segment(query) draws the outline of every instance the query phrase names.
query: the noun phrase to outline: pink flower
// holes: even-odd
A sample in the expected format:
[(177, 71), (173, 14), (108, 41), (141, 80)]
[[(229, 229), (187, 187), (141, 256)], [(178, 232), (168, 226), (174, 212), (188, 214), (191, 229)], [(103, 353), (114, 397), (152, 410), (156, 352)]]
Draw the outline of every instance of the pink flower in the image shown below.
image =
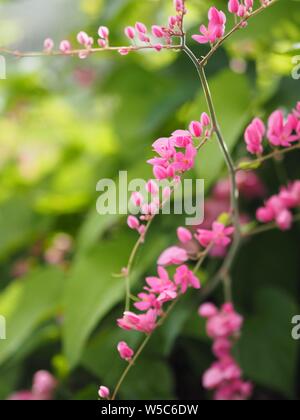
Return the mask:
[(295, 119), (293, 115), (288, 116), (287, 120), (285, 120), (282, 111), (275, 111), (270, 117), (268, 123), (268, 129), (267, 136), (270, 143), (274, 146), (290, 147), (292, 143), (299, 140), (299, 133), (296, 133)]
[(25, 391), (20, 391), (15, 393), (8, 397), (8, 400), (15, 401), (34, 401), (38, 400), (38, 399), (35, 394), (30, 391), (24, 390)]
[(134, 351), (128, 346), (126, 342), (122, 341), (121, 343), (120, 341), (117, 347), (119, 353), (121, 358), (127, 361), (131, 361), (131, 360), (134, 355)]
[(164, 266), (175, 265), (179, 265), (185, 262), (189, 259), (188, 256), (187, 251), (182, 248), (180, 248), (175, 246), (169, 248), (162, 253), (158, 260), (158, 265)]
[(188, 229), (181, 227), (177, 229), (177, 234), (178, 238), (181, 243), (185, 244), (191, 241), (193, 237), (191, 232)]
[(125, 330), (135, 330), (146, 334), (150, 334), (156, 327), (157, 311), (152, 309), (150, 309), (144, 314), (137, 315), (131, 312), (124, 312), (123, 318), (117, 320), (119, 327)]
[(171, 140), (174, 145), (179, 148), (185, 148), (190, 145), (192, 144), (192, 136), (190, 132), (188, 131), (182, 130), (178, 130), (174, 132), (171, 137)]
[(136, 230), (140, 227), (140, 223), (138, 219), (137, 218), (133, 216), (129, 216), (127, 220), (127, 223), (130, 229)]
[(238, 314), (234, 310), (231, 304), (223, 305), (223, 306), (220, 312), (214, 316), (210, 317), (207, 322), (207, 332), (208, 336), (214, 339), (223, 338), (233, 335), (239, 332), (242, 326), (243, 322), (243, 318)]
[(174, 280), (176, 285), (181, 287), (181, 292), (182, 294), (186, 293), (186, 292), (189, 286), (195, 289), (200, 289), (201, 286), (199, 280), (194, 274), (192, 271), (190, 271), (186, 265), (182, 265), (176, 269), (176, 274), (175, 272)]
[(47, 371), (43, 370), (39, 370), (41, 371), (36, 372), (33, 378), (33, 382), (32, 391), (39, 399), (44, 400), (50, 400), (53, 398), (53, 394), (58, 384), (57, 381), (52, 374), (51, 374)]
[(134, 192), (131, 197), (131, 200), (133, 204), (137, 207), (139, 207), (143, 204), (144, 200), (144, 198), (142, 194), (138, 192)]
[(154, 37), (159, 38), (163, 38), (165, 34), (163, 29), (159, 26), (155, 25), (153, 26), (152, 27), (152, 33)]
[(228, 4), (228, 8), (229, 12), (233, 14), (237, 14), (239, 9), (240, 4), (239, 1), (240, 0), (229, 0)]
[(201, 121), (201, 123), (204, 127), (208, 127), (211, 123), (210, 116), (209, 118), (208, 114), (204, 112), (205, 113), (202, 113), (200, 121)]
[(50, 52), (53, 50), (54, 46), (54, 42), (51, 38), (47, 38), (46, 40), (45, 38), (44, 45), (44, 50), (49, 53)]
[(189, 144), (186, 148), (186, 152), (184, 153), (179, 152), (175, 154), (174, 162), (173, 166), (176, 171), (181, 172), (185, 172), (193, 168), (194, 166), (195, 158), (197, 154), (197, 151), (194, 146), (190, 145)]
[(222, 223), (214, 222), (211, 231), (209, 230), (199, 229), (196, 237), (200, 244), (205, 248), (212, 244), (223, 247), (227, 247), (231, 242), (231, 237), (234, 232), (234, 227), (225, 227)]
[(146, 187), (146, 191), (150, 194), (154, 196), (156, 196), (159, 192), (159, 188), (156, 182), (152, 180), (151, 180), (147, 182)]
[(228, 338), (220, 338), (216, 340), (213, 345), (213, 352), (216, 357), (220, 359), (223, 358), (228, 357), (232, 348), (232, 344)]
[(105, 386), (101, 386), (98, 391), (98, 394), (100, 398), (104, 399), (108, 399), (110, 395), (110, 389)]
[(173, 282), (170, 280), (168, 272), (162, 267), (158, 267), (158, 277), (148, 277), (146, 278), (146, 282), (149, 287), (145, 287), (145, 289), (151, 293), (160, 294), (166, 291), (167, 290), (176, 291), (176, 288)]
[(98, 32), (99, 37), (103, 39), (106, 39), (106, 41), (109, 37), (109, 33), (110, 33), (108, 28), (105, 26), (100, 26)]
[(125, 28), (124, 32), (126, 36), (129, 40), (133, 40), (135, 37), (135, 28), (131, 27), (133, 26), (129, 26)]
[(134, 307), (141, 311), (146, 311), (150, 309), (151, 308), (158, 310), (162, 309), (161, 308), (161, 304), (158, 300), (156, 295), (153, 293), (141, 293), (137, 295), (140, 300), (141, 301), (134, 303)]
[(201, 137), (203, 133), (203, 129), (202, 124), (198, 121), (192, 121), (190, 124), (189, 129), (190, 133), (194, 136), (193, 137), (199, 138)]
[(279, 228), (283, 231), (291, 230), (289, 229), (291, 228), (293, 221), (293, 216), (291, 212), (288, 210), (286, 209), (279, 213), (276, 218), (276, 222)]
[(263, 122), (259, 118), (255, 118), (252, 122), (247, 128), (245, 132), (245, 141), (247, 145), (247, 150), (252, 154), (261, 155), (263, 152), (263, 148), (262, 144), (265, 133), (266, 130)]
[(65, 40), (64, 40), (60, 43), (60, 47), (59, 48), (62, 53), (67, 54), (71, 51), (71, 45), (69, 41)]
[(201, 317), (206, 318), (210, 318), (218, 314), (218, 310), (216, 306), (210, 303), (206, 303), (201, 305), (198, 312)]
[(135, 26), (135, 27), (138, 33), (139, 32), (141, 34), (146, 34), (147, 32), (147, 28), (143, 23), (139, 22), (137, 22)]
[(208, 28), (204, 25), (200, 25), (200, 31), (201, 35), (193, 35), (192, 38), (197, 42), (201, 44), (211, 43), (215, 43), (219, 39), (223, 37), (225, 33), (226, 15), (221, 11), (214, 7), (210, 7), (208, 15), (209, 21)]

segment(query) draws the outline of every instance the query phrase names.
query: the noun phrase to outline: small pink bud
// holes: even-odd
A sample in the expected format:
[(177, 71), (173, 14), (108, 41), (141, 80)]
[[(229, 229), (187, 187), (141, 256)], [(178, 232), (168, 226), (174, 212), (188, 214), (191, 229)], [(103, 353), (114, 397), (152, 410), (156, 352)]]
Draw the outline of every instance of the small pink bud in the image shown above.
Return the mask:
[(59, 47), (61, 52), (65, 54), (68, 54), (71, 50), (71, 45), (69, 41), (68, 40), (64, 40), (60, 43), (60, 47)]
[(238, 10), (237, 15), (242, 18), (246, 15), (247, 11), (246, 7), (244, 5), (240, 5)]
[(136, 30), (140, 33), (145, 34), (147, 33), (147, 28), (143, 23), (139, 22), (137, 22), (135, 26)]
[(124, 32), (127, 38), (130, 38), (128, 39), (133, 40), (135, 37), (135, 28), (134, 28), (130, 26), (129, 26), (125, 28)]
[(53, 50), (54, 46), (54, 42), (51, 38), (47, 38), (46, 40), (45, 38), (44, 45), (44, 50), (47, 52), (51, 52)]
[(78, 43), (82, 45), (87, 45), (89, 42), (89, 37), (87, 33), (82, 31), (78, 33), (77, 38)]
[(106, 48), (107, 46), (107, 41), (103, 39), (98, 39), (98, 45), (102, 48)]
[(164, 33), (163, 29), (160, 26), (154, 25), (152, 27), (152, 33), (154, 37), (158, 38), (162, 38), (164, 37)]
[(169, 199), (172, 193), (172, 191), (170, 187), (165, 187), (163, 191), (163, 198), (165, 199)]
[(201, 124), (205, 127), (209, 126), (211, 122), (210, 119), (210, 118), (207, 113), (203, 112), (205, 113), (202, 113), (201, 118)]
[(239, 9), (240, 3), (239, 5), (239, 0), (229, 0), (228, 7), (228, 9), (230, 13), (237, 14), (237, 13)]
[(127, 48), (120, 48), (118, 51), (120, 55), (125, 56), (129, 54), (130, 50)]
[(161, 44), (156, 44), (152, 46), (155, 48), (154, 49), (158, 52), (159, 52), (163, 49), (163, 45)]
[(191, 241), (193, 237), (191, 232), (188, 229), (181, 227), (177, 229), (177, 234), (178, 238), (181, 243), (185, 244)]
[(98, 394), (100, 398), (105, 399), (109, 398), (110, 394), (110, 392), (109, 388), (105, 387), (106, 386), (101, 386), (99, 389)]
[(134, 351), (128, 346), (126, 342), (123, 341), (118, 344), (117, 348), (121, 358), (127, 361), (130, 361), (134, 355)]
[(156, 182), (152, 180), (150, 180), (146, 185), (146, 191), (150, 194), (154, 196), (158, 194), (159, 192), (159, 188)]
[(169, 25), (172, 30), (177, 23), (177, 17), (175, 16), (171, 16), (169, 19)]
[(198, 138), (202, 136), (203, 132), (203, 129), (201, 123), (197, 121), (193, 121), (190, 123), (189, 130), (190, 132), (193, 136), (194, 137)]
[(131, 197), (131, 200), (136, 207), (140, 207), (143, 203), (144, 199), (142, 194), (138, 192), (134, 192)]
[(139, 229), (140, 225), (139, 221), (136, 217), (132, 216), (129, 216), (127, 220), (127, 223), (130, 229), (136, 230)]
[(215, 305), (214, 305), (210, 303), (205, 303), (199, 307), (199, 311), (198, 312), (201, 317), (206, 318), (210, 318), (218, 314), (218, 310)]
[(107, 40), (109, 37), (109, 30), (106, 26), (103, 26), (99, 27), (98, 33), (99, 37)]

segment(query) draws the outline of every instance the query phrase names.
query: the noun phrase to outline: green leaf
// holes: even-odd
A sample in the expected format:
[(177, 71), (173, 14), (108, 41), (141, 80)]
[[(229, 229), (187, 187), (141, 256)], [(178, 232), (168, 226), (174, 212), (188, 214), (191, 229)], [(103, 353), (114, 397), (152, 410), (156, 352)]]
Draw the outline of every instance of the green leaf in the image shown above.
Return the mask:
[[(66, 356), (71, 366), (74, 366), (78, 361), (85, 343), (96, 324), (121, 300), (124, 295), (124, 279), (114, 278), (113, 274), (119, 272), (127, 263), (130, 251), (135, 238), (126, 231), (109, 241), (104, 240), (96, 247), (87, 254), (77, 258), (77, 262), (73, 268), (68, 280), (65, 292), (65, 310), (64, 339), (64, 348)], [(138, 278), (152, 261), (154, 256), (158, 255), (164, 245), (163, 238), (156, 236), (148, 239), (142, 252), (143, 258), (140, 259), (131, 277), (131, 284), (134, 284)]]
[(291, 332), (292, 326), (291, 321), (293, 316), (299, 312), (298, 308), (293, 300), (280, 289), (261, 289), (257, 295), (254, 317), (246, 318), (241, 339), (238, 346), (241, 363), (246, 376), (255, 382), (263, 386), (268, 387), (275, 391), (279, 391), (285, 396), (292, 399), (295, 397), (295, 386), (296, 382), (298, 343), (292, 339)]
[(0, 341), (0, 363), (2, 363), (19, 350), (25, 341), (34, 331), (45, 318), (52, 316), (57, 308), (61, 303), (61, 294), (63, 286), (63, 273), (57, 269), (53, 268), (40, 269), (30, 274), (23, 279), (22, 292), (18, 291), (17, 304), (12, 312), (10, 308), (7, 313), (5, 311), (1, 314), (6, 317), (7, 339)]
[[(217, 115), (219, 119), (224, 139), (230, 149), (234, 148), (250, 116), (251, 92), (246, 76), (235, 74), (226, 69), (220, 73), (209, 81)], [(197, 158), (196, 165), (197, 177), (205, 179), (206, 190), (208, 189), (218, 176), (224, 165), (224, 158), (215, 137), (202, 149), (199, 157)], [(208, 111), (204, 95), (202, 92), (191, 108), (189, 115), (189, 120), (194, 119), (199, 119), (199, 114), (204, 111)], [(238, 94), (233, 93), (238, 91)]]

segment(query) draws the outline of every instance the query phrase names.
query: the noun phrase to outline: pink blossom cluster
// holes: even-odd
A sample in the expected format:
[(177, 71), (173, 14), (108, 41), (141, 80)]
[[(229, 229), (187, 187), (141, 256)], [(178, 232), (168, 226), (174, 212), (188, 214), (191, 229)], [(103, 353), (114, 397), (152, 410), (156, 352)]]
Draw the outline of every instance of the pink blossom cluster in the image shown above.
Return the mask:
[[(148, 44), (151, 48), (151, 46), (156, 50), (160, 52), (164, 45), (172, 45), (172, 37), (177, 36), (183, 36), (183, 17), (187, 11), (184, 4), (183, 0), (174, 0), (174, 6), (177, 14), (169, 17), (167, 26), (153, 25), (150, 32), (144, 23), (138, 22), (133, 26), (127, 26), (124, 31), (126, 37), (136, 45), (136, 41)], [(131, 50), (125, 47), (121, 48), (119, 52), (123, 55), (127, 55)], [(161, 41), (160, 43), (151, 41), (153, 37), (156, 41), (157, 39)]]
[[(160, 52), (165, 45), (156, 41), (158, 38), (168, 46), (172, 44), (172, 36), (183, 36), (183, 17), (187, 12), (183, 0), (174, 0), (174, 6), (176, 11), (176, 15), (170, 17), (167, 26), (152, 25), (151, 32), (150, 34), (147, 27), (143, 22), (138, 22), (133, 26), (127, 26), (124, 31), (126, 37), (136, 45), (137, 41), (147, 45)], [(80, 31), (77, 35), (77, 42), (83, 49), (78, 52), (79, 58), (83, 59), (87, 58), (94, 45), (95, 39), (84, 31)], [(110, 31), (106, 26), (100, 26), (98, 30), (98, 36), (97, 43), (100, 48), (108, 48)], [(59, 45), (60, 52), (66, 55), (72, 53), (72, 46), (70, 41), (66, 40), (62, 40)], [(44, 40), (44, 51), (50, 54), (53, 50), (55, 45), (53, 40), (50, 37)], [(118, 50), (121, 55), (126, 55), (131, 51), (131, 47), (122, 47)], [(154, 37), (155, 42), (151, 41)]]
[(207, 320), (206, 328), (208, 336), (213, 339), (213, 352), (217, 360), (205, 373), (202, 380), (204, 388), (214, 391), (214, 400), (245, 400), (251, 397), (252, 391), (252, 384), (242, 379), (243, 372), (232, 355), (232, 350), (234, 342), (239, 336), (243, 323), (243, 319), (239, 314), (235, 312), (233, 305), (230, 303), (225, 303), (220, 310), (213, 304), (205, 303), (199, 309), (199, 315)]
[(9, 397), (9, 400), (52, 400), (54, 396), (54, 393), (56, 389), (58, 384), (56, 379), (47, 371), (41, 370), (36, 372), (33, 378), (33, 382), (31, 390), (25, 390), (17, 392)]
[(203, 140), (211, 137), (210, 118), (206, 113), (203, 113), (201, 117), (200, 121), (193, 121), (190, 123), (189, 130), (176, 130), (170, 137), (160, 138), (153, 143), (153, 150), (159, 155), (149, 160), (148, 163), (153, 166), (153, 171), (154, 175), (157, 180), (170, 179), (175, 179), (179, 177), (184, 173), (193, 168), (196, 155), (197, 155), (197, 149), (194, 143), (194, 139)]
[(255, 118), (246, 129), (245, 134), (245, 140), (249, 153), (260, 156), (264, 151), (263, 141), (266, 136), (269, 143), (272, 147), (291, 147), (292, 143), (300, 141), (300, 102), (298, 102), (294, 110), (286, 116), (281, 110), (277, 110), (270, 115), (268, 122), (268, 126), (266, 127), (263, 121), (259, 118)]
[[(163, 315), (163, 308), (164, 304), (175, 300), (178, 296), (185, 293), (189, 287), (197, 289), (201, 288), (199, 280), (189, 268), (184, 264), (189, 258), (187, 252), (181, 248), (171, 247), (161, 254), (158, 263), (157, 276), (147, 277), (143, 292), (138, 295), (139, 301), (134, 304), (135, 308), (142, 313), (138, 314), (129, 311), (125, 312), (122, 318), (117, 320), (119, 327), (127, 331), (134, 330), (147, 334), (152, 333), (156, 328), (159, 317)], [(164, 266), (170, 266), (171, 265), (177, 265), (177, 267), (172, 280), (167, 270)]]
[(300, 206), (300, 181), (296, 181), (291, 183), (286, 187), (282, 187), (278, 195), (274, 195), (265, 202), (265, 205), (257, 210), (256, 216), (259, 221), (263, 223), (269, 223), (274, 221), (281, 230), (284, 231), (288, 230), (292, 227), (293, 219), (292, 209), (299, 208)]
[(247, 14), (252, 12), (254, 4), (254, 0), (246, 0), (242, 1), (236, 0), (229, 0), (228, 4), (228, 8), (229, 12), (237, 16), (238, 17), (243, 18), (248, 15)]
[[(160, 138), (153, 143), (153, 150), (158, 154), (147, 162), (153, 166), (153, 172), (156, 180), (150, 180), (146, 183), (145, 190), (145, 194), (137, 191), (132, 194), (131, 201), (135, 208), (141, 212), (141, 217), (130, 215), (127, 219), (127, 223), (130, 229), (136, 230), (142, 238), (146, 231), (146, 227), (145, 223), (152, 219), (159, 211), (170, 197), (173, 189), (169, 186), (165, 186), (162, 191), (162, 196), (160, 199), (160, 181), (169, 180), (174, 188), (180, 183), (182, 175), (194, 167), (195, 159), (197, 152), (197, 148), (195, 141), (200, 142), (199, 144), (205, 140), (210, 138), (212, 134), (210, 124), (211, 124), (209, 116), (203, 112), (199, 121), (192, 121), (189, 126), (189, 130), (177, 130), (172, 133), (170, 137)], [(145, 195), (151, 198), (146, 199)]]

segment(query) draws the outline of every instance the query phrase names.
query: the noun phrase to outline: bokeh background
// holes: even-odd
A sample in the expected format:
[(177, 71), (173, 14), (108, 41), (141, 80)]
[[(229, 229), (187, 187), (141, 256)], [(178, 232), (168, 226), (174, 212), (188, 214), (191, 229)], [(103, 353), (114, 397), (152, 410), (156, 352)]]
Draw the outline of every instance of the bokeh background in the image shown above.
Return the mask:
[[(151, 143), (158, 137), (170, 134), (172, 130), (184, 127), (206, 109), (196, 72), (185, 56), (172, 52), (131, 54), (127, 58), (111, 53), (96, 55), (84, 61), (70, 57), (23, 59), (7, 58), (7, 79), (0, 81), (0, 312), (7, 320), (7, 341), (0, 341), (0, 398), (5, 399), (15, 390), (30, 388), (33, 374), (40, 369), (48, 369), (60, 380), (57, 399), (96, 399), (98, 386), (103, 383), (113, 388), (124, 366), (116, 352), (116, 343), (124, 338), (135, 347), (141, 339), (140, 335), (127, 334), (117, 328), (115, 321), (123, 309), (123, 282), (111, 276), (125, 265), (136, 236), (126, 229), (124, 216), (98, 216), (95, 207), (97, 198), (96, 185), (101, 178), (117, 178), (119, 170), (128, 170), (131, 178), (150, 177), (150, 170), (145, 162), (151, 155)], [(272, 232), (253, 239), (245, 244), (235, 264), (233, 280), (235, 306), (246, 318), (244, 333), (235, 351), (247, 378), (255, 382), (255, 399), (294, 399), (299, 397), (299, 343), (291, 339), (291, 318), (299, 312), (300, 241), (298, 224), (288, 233)], [(292, 57), (300, 55), (300, 1), (283, 0), (252, 21), (246, 30), (236, 34), (212, 60), (207, 69), (219, 116), (225, 136), (236, 158), (244, 156), (243, 129), (254, 115), (265, 117), (278, 106), (291, 109), (299, 98), (300, 81), (291, 79)], [(49, 36), (57, 42), (67, 37), (74, 41), (78, 31), (84, 29), (95, 36), (100, 23), (111, 27), (111, 44), (124, 45), (123, 27), (138, 21), (163, 24), (172, 12), (172, 2), (167, 0), (10, 0), (0, 2), (0, 45), (23, 50), (41, 50), (44, 39)], [(201, 388), (201, 376), (213, 360), (203, 323), (196, 314), (200, 296), (193, 292), (181, 302), (166, 324), (155, 336), (121, 389), (120, 397), (124, 399), (209, 399), (210, 395)], [(155, 260), (163, 248), (175, 242), (175, 229), (183, 223), (179, 216), (164, 216), (157, 219), (139, 256), (132, 280), (136, 291), (140, 289), (145, 275), (155, 272)], [(270, 194), (277, 192), (279, 183), (300, 177), (299, 152), (286, 158), (278, 169), (271, 162), (258, 171)], [(193, 176), (205, 178), (208, 197), (216, 180), (227, 175), (216, 144), (210, 144), (198, 159)], [(190, 34), (195, 33), (212, 3), (225, 8), (226, 1), (188, 0), (189, 12), (186, 21)], [(219, 262), (210, 261), (202, 274), (202, 281), (207, 281)], [(252, 217), (260, 201), (241, 204)], [(222, 289), (211, 298), (217, 303), (223, 302)], [(202, 55), (206, 49), (191, 43), (198, 55)]]

